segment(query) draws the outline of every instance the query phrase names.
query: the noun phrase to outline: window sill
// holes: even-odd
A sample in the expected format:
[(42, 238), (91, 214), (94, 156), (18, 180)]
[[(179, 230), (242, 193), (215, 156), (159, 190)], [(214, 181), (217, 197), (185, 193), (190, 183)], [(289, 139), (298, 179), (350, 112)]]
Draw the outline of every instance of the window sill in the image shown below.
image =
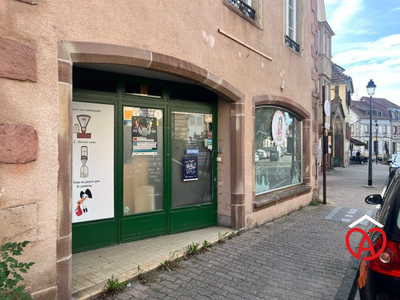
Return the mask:
[(279, 204), (279, 202), (281, 202), (286, 201), (299, 196), (305, 194), (309, 193), (311, 191), (311, 187), (307, 185), (300, 185), (298, 186), (282, 190), (261, 195), (255, 196), (255, 201), (253, 202), (254, 206), (255, 209), (260, 208), (273, 204)]
[(223, 4), (227, 7), (232, 11), (247, 21), (254, 26), (261, 30), (264, 28), (256, 22), (256, 21), (249, 17), (245, 15), (237, 8), (230, 3), (229, 4), (228, 0), (223, 0)]
[(289, 36), (285, 35), (284, 37), (284, 41), (285, 45), (295, 53), (299, 55), (301, 55), (301, 49), (300, 44), (299, 44), (290, 38)]

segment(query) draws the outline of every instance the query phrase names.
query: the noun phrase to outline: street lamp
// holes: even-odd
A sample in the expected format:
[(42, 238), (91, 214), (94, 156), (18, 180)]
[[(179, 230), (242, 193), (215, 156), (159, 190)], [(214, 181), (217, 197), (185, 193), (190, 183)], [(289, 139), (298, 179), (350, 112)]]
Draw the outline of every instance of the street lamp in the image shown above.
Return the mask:
[(377, 122), (375, 123), (376, 135), (376, 144), (375, 148), (376, 160), (376, 164), (378, 164), (378, 142), (377, 138), (378, 134), (378, 127), (379, 127)]
[(368, 186), (371, 187), (372, 185), (372, 96), (374, 95), (376, 87), (376, 86), (371, 78), (366, 87), (367, 89), (367, 91), (370, 97), (370, 117), (369, 136), (369, 160), (368, 179)]

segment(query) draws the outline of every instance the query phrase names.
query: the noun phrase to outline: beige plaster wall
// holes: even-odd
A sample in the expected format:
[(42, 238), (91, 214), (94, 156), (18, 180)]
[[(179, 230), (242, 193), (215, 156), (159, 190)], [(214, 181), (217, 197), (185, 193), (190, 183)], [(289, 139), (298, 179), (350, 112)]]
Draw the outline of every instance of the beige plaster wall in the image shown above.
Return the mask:
[[(59, 97), (58, 84), (57, 43), (62, 40), (114, 44), (157, 52), (179, 58), (199, 66), (217, 75), (231, 84), (245, 95), (245, 116), (244, 128), (237, 128), (245, 131), (244, 140), (245, 149), (253, 149), (253, 139), (252, 97), (256, 95), (280, 95), (299, 103), (312, 113), (312, 91), (316, 88), (311, 76), (314, 60), (311, 53), (313, 40), (311, 23), (312, 17), (311, 0), (302, 1), (303, 20), (301, 53), (297, 54), (284, 44), (284, 1), (279, 0), (263, 1), (262, 30), (256, 27), (223, 5), (223, 1), (212, 0), (196, 1), (181, 0), (165, 1), (161, 0), (141, 1), (119, 0), (117, 6), (114, 1), (61, 1), (39, 0), (38, 5), (31, 5), (18, 1), (0, 0), (0, 37), (32, 43), (37, 46), (37, 83), (23, 82), (0, 78), (0, 121), (25, 123), (35, 127), (39, 136), (39, 155), (35, 162), (24, 165), (0, 165), (0, 210), (18, 206), (32, 217), (28, 238), (34, 242), (27, 248), (25, 260), (36, 262), (35, 268), (25, 277), (35, 292), (43, 290), (47, 293), (56, 286), (57, 195), (58, 181), (58, 126), (62, 117), (58, 115)], [(310, 194), (253, 213), (253, 152), (245, 150), (245, 195), (246, 227), (272, 219), (306, 204), (311, 198)], [(230, 216), (230, 179), (222, 175), (230, 173), (229, 155), (230, 143), (229, 119), (230, 105), (220, 100), (219, 107), (219, 143), (223, 150), (222, 161), (218, 166), (219, 174), (219, 199), (218, 212), (223, 215)], [(219, 28), (272, 58), (272, 62), (219, 33)], [(312, 165), (314, 160), (310, 150), (308, 154)], [(24, 233), (16, 233), (15, 238), (22, 238)], [(310, 149), (314, 139), (308, 138)], [(311, 178), (311, 185), (315, 186), (315, 180)], [(284, 91), (279, 89), (283, 83)]]

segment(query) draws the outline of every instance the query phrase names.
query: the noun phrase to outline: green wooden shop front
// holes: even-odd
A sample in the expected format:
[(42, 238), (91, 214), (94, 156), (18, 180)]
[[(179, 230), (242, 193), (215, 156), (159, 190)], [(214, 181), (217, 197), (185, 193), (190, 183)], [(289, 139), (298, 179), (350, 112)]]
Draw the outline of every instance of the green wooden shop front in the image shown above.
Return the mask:
[(217, 95), (199, 86), (116, 74), (79, 68), (74, 68), (73, 81), (72, 129), (73, 133), (72, 178), (72, 233), (73, 251), (78, 252), (130, 241), (217, 225), (217, 176), (216, 172), (217, 110)]

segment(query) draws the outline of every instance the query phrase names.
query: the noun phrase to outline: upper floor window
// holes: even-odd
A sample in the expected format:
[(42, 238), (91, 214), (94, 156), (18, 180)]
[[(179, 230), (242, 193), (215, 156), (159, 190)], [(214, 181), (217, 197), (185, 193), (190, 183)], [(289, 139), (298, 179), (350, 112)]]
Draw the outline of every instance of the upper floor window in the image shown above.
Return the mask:
[(286, 16), (285, 21), (286, 19), (285, 30), (285, 43), (290, 47), (297, 52), (300, 52), (300, 46), (298, 42), (298, 32), (297, 34), (298, 28), (298, 20), (297, 15), (298, 11), (297, 6), (297, 0), (286, 0), (285, 6)]
[(382, 116), (382, 114), (379, 110), (377, 113), (378, 116)]
[(256, 9), (254, 8), (256, 5), (258, 1), (259, 0), (227, 0), (228, 2), (238, 9), (241, 13), (247, 17), (251, 18), (252, 20), (256, 21)]
[(329, 57), (330, 57), (330, 36), (327, 34), (325, 34), (326, 36), (325, 50), (325, 54)]
[(292, 40), (296, 41), (296, 1), (294, 0), (287, 0), (286, 5), (286, 18), (287, 22), (286, 27), (286, 35), (288, 35)]
[(395, 125), (393, 128), (393, 134), (397, 134), (397, 128)]

